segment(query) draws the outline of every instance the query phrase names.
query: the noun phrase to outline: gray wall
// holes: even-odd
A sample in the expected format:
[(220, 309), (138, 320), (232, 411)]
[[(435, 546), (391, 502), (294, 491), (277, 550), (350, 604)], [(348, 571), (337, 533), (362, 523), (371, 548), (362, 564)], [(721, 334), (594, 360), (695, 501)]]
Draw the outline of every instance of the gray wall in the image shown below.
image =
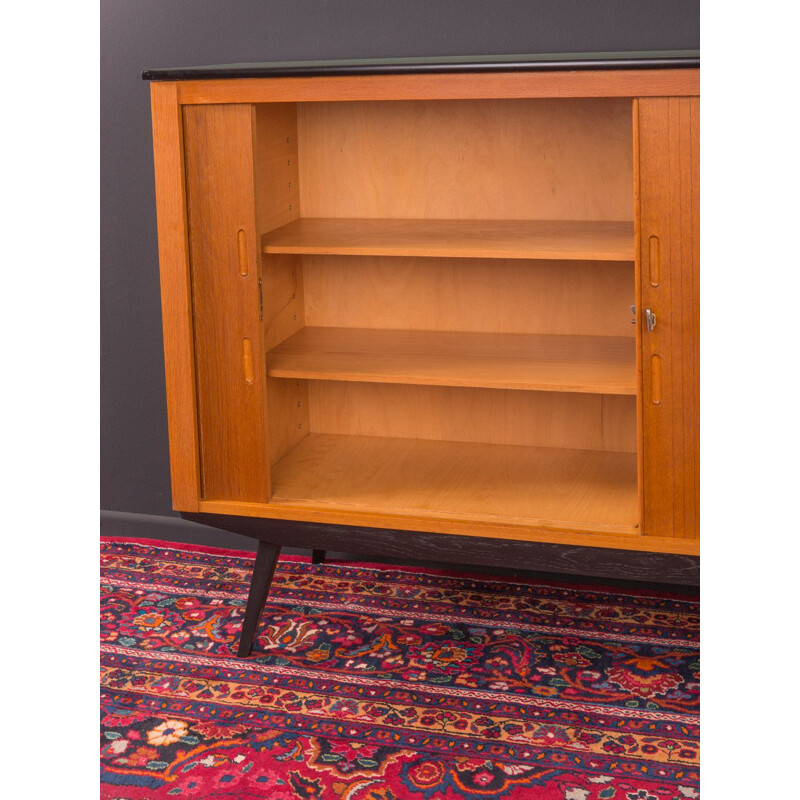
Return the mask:
[[(148, 85), (140, 79), (141, 69), (249, 61), (474, 54), (667, 49), (699, 48), (699, 0), (393, 0), (101, 0), (101, 214), (101, 508), (114, 512), (105, 518), (119, 521), (126, 513), (171, 516), (170, 494)], [(183, 529), (173, 524), (171, 537), (180, 539)], [(143, 530), (138, 516), (127, 531)], [(122, 529), (109, 524), (109, 533)]]

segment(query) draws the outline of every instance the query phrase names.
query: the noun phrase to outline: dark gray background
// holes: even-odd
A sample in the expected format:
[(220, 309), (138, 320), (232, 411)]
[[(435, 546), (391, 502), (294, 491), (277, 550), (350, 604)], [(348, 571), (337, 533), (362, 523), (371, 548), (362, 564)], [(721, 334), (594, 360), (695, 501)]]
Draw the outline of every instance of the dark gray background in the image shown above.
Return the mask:
[(699, 49), (699, 0), (393, 0), (101, 0), (101, 505), (105, 532), (187, 538), (187, 530), (171, 510), (149, 101), (149, 85), (140, 79), (142, 69), (253, 61), (597, 51)]

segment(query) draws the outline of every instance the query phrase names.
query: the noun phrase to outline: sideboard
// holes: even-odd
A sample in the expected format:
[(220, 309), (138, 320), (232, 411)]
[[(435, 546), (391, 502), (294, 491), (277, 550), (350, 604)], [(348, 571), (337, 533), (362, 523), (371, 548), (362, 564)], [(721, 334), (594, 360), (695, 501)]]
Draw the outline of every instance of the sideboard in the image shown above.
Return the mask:
[(686, 52), (232, 65), (146, 71), (151, 97), (173, 507), (187, 518), (259, 539), (258, 550), (239, 653), (248, 655), (281, 545), (531, 568), (547, 566), (538, 556), (557, 551), (628, 560), (631, 577), (691, 583), (697, 576), (699, 544), (699, 54)]

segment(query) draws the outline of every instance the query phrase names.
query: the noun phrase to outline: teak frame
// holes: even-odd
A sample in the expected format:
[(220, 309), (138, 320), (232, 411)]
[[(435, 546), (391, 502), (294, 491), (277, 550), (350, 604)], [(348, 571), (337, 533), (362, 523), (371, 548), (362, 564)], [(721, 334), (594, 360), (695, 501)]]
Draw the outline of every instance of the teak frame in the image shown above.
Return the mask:
[[(187, 517), (260, 539), (256, 570), (239, 655), (247, 655), (281, 544), (312, 546), (318, 561), (322, 550), (344, 545), (369, 553), (420, 556), (419, 543), (450, 542), (448, 560), (544, 567), (542, 547), (567, 546), (572, 558), (607, 552), (608, 561), (629, 564), (621, 571), (633, 577), (693, 582), (699, 553), (699, 69), (586, 70), (561, 72), (457, 73), (156, 81), (151, 88), (173, 506)], [(303, 169), (297, 170), (298, 116), (313, 147), (315, 125), (329, 124), (345, 130), (349, 110), (384, 102), (630, 99), (632, 112), (632, 249), (620, 238), (605, 252), (589, 237), (582, 256), (571, 223), (554, 231), (545, 248), (530, 241), (532, 223), (518, 235), (501, 220), (491, 226), (482, 250), (462, 245), (472, 235), (472, 220), (492, 214), (483, 207), (467, 215), (467, 229), (457, 227), (450, 246), (441, 224), (432, 229), (378, 226), (363, 250), (353, 249), (354, 227), (308, 227), (314, 219), (299, 219), (299, 207), (325, 206), (325, 197), (300, 188)], [(448, 371), (447, 386), (485, 387), (463, 390), (495, 407), (494, 394), (504, 388), (630, 394), (635, 416), (622, 409), (626, 399), (598, 405), (615, 445), (589, 445), (626, 450), (633, 434), (638, 487), (638, 527), (629, 530), (599, 518), (591, 525), (272, 499), (275, 463), (297, 446), (307, 430), (309, 397), (319, 426), (321, 409), (346, 400), (374, 414), (381, 396), (369, 384), (422, 384), (414, 388), (415, 403), (449, 402), (429, 370)], [(623, 272), (602, 258), (632, 261), (636, 322), (635, 371), (615, 383), (598, 376), (592, 364), (577, 377), (558, 370), (543, 373), (537, 363), (518, 361), (519, 374), (492, 372), (492, 353), (507, 355), (510, 341), (524, 332), (534, 347), (551, 347), (539, 331), (513, 329), (506, 339), (483, 337), (484, 365), (472, 366), (446, 338), (396, 333), (385, 338), (398, 355), (386, 369), (343, 329), (344, 350), (354, 358), (330, 359), (323, 348), (314, 350), (314, 315), (335, 327), (333, 308), (324, 307), (326, 258), (338, 280), (358, 279), (348, 273), (347, 253), (372, 253), (363, 263), (380, 276), (379, 261), (390, 257), (409, 275), (419, 274), (415, 257), (437, 255), (437, 269), (446, 281), (452, 258), (594, 259), (585, 269), (608, 270), (603, 285), (613, 286)], [(616, 330), (593, 330), (604, 358), (618, 359), (625, 343)], [(509, 444), (540, 445), (547, 431), (514, 432)], [(296, 115), (294, 104), (343, 103), (328, 123), (312, 104)], [(276, 294), (265, 292), (262, 259), (270, 259)], [(429, 365), (420, 362), (419, 349), (433, 344), (439, 354)], [(564, 414), (575, 417), (576, 395), (564, 396)], [(354, 432), (331, 418), (324, 423), (336, 434)], [(280, 292), (299, 304), (287, 318)], [(645, 308), (653, 311), (657, 322), (651, 332), (646, 327)], [(509, 412), (511, 428), (530, 411)], [(479, 276), (478, 261), (463, 262)], [(432, 240), (443, 252), (425, 252)], [(400, 388), (386, 388), (393, 403)], [(366, 457), (377, 452), (366, 438)], [(303, 273), (306, 273), (306, 308), (303, 307)], [(316, 180), (307, 168), (305, 188)]]

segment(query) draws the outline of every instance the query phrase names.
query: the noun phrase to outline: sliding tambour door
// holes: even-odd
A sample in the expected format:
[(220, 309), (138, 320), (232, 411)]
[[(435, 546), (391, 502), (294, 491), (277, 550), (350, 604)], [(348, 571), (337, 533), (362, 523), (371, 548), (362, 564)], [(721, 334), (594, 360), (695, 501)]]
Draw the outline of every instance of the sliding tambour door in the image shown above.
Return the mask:
[(202, 498), (265, 503), (269, 498), (268, 460), (266, 454), (265, 381), (262, 351), (259, 291), (259, 234), (256, 221), (253, 144), (254, 112), (252, 105), (184, 105), (183, 124), (189, 254), (191, 274), (201, 489)]
[(671, 97), (638, 99), (638, 189), (640, 296), (639, 301), (642, 350), (642, 397), (643, 528), (646, 536), (697, 538), (699, 534), (699, 97)]

